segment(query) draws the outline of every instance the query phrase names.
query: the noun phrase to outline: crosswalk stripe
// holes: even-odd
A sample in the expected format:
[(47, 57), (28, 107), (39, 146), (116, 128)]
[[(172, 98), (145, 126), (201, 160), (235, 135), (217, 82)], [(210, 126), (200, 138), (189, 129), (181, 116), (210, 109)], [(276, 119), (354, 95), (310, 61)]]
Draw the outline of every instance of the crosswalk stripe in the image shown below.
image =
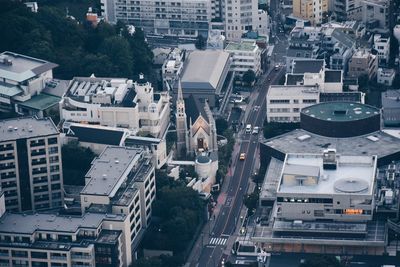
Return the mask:
[(215, 245), (225, 245), (227, 241), (227, 239), (225, 238), (211, 238), (210, 243), (208, 244)]

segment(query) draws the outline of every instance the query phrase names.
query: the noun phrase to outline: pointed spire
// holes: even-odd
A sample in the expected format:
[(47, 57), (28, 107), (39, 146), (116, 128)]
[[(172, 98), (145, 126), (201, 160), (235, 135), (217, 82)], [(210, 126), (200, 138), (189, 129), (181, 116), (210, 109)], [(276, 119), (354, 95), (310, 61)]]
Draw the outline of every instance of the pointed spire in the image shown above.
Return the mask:
[(181, 84), (181, 80), (179, 77), (178, 84), (178, 95), (177, 99), (179, 100), (183, 100), (183, 96)]

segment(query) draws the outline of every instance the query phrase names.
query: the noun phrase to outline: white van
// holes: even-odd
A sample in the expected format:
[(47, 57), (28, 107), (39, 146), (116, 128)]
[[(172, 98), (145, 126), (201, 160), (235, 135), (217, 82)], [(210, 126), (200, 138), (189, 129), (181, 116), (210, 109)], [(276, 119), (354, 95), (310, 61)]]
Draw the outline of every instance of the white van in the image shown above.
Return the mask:
[(251, 134), (252, 130), (252, 128), (251, 124), (247, 124), (245, 129), (245, 133), (247, 134)]

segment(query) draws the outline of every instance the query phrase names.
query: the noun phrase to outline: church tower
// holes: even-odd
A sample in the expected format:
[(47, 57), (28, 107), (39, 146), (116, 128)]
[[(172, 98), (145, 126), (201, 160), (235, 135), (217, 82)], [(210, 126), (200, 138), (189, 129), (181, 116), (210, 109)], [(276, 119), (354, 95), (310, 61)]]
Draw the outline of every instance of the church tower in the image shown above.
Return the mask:
[(178, 82), (178, 94), (176, 102), (176, 121), (177, 143), (177, 156), (180, 157), (184, 157), (186, 156), (186, 152), (188, 148), (187, 145), (188, 141), (187, 134), (187, 121), (185, 109), (185, 103), (183, 97), (181, 83), (180, 79)]

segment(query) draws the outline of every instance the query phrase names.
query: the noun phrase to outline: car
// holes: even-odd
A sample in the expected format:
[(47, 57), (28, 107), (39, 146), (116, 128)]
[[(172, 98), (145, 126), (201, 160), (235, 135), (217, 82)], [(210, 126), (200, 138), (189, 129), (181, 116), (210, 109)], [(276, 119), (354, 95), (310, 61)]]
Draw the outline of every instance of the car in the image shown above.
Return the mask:
[(259, 127), (257, 126), (256, 125), (253, 129), (252, 134), (258, 134), (259, 132)]
[(241, 153), (239, 157), (240, 160), (245, 160), (246, 154), (247, 153)]
[(245, 133), (248, 134), (250, 134), (252, 132), (252, 128), (251, 124), (247, 124), (245, 129)]
[(271, 78), (268, 78), (268, 81), (271, 81)]
[(279, 65), (275, 65), (275, 71), (278, 71), (280, 66)]

